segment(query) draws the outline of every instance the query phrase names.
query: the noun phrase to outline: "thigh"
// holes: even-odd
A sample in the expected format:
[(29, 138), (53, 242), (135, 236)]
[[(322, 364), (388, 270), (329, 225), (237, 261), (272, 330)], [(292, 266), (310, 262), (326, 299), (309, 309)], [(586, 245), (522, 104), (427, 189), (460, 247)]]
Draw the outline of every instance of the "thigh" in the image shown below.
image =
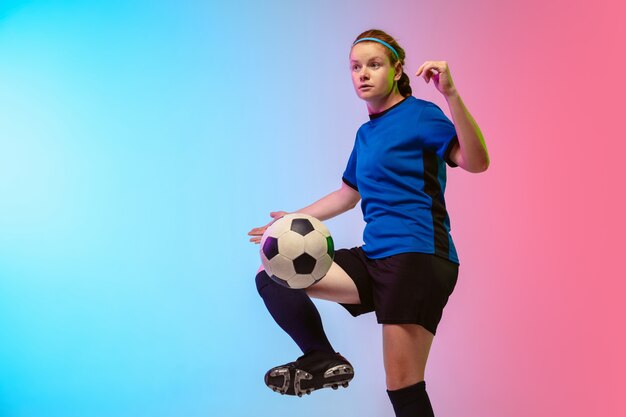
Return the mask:
[(305, 290), (310, 297), (341, 303), (354, 304), (360, 304), (359, 292), (354, 281), (345, 270), (340, 267), (336, 262), (333, 262), (330, 269), (326, 275), (318, 282)]
[[(342, 303), (353, 304), (360, 304), (359, 291), (354, 281), (350, 276), (337, 262), (333, 262), (328, 272), (320, 281), (305, 289), (306, 292), (309, 297)], [(257, 274), (265, 268), (261, 263), (257, 271)], [(339, 249), (336, 254), (342, 251), (347, 252), (347, 249)]]
[[(350, 277), (337, 263), (333, 262), (327, 274), (319, 281), (316, 284), (304, 289), (309, 297), (342, 303), (353, 304), (360, 304), (359, 293), (355, 283)], [(257, 274), (265, 269), (262, 263), (257, 270)]]
[(335, 251), (334, 262), (327, 275), (317, 283), (307, 289), (307, 293), (312, 297), (319, 298), (340, 303), (352, 316), (356, 316), (374, 311), (374, 306), (372, 288), (372, 280), (368, 270), (368, 263), (371, 262), (360, 247), (354, 247), (349, 249), (343, 248)]

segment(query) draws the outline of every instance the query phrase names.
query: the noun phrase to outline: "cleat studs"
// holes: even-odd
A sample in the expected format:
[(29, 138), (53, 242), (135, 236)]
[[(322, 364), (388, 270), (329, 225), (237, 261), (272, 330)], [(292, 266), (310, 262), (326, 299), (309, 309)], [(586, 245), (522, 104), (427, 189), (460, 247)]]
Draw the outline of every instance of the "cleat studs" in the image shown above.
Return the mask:
[(337, 384), (333, 384), (332, 387), (333, 390), (337, 390), (338, 389), (338, 385)]
[(342, 386), (345, 388), (346, 388), (350, 385), (349, 384), (348, 382), (344, 382), (343, 384), (342, 382)]

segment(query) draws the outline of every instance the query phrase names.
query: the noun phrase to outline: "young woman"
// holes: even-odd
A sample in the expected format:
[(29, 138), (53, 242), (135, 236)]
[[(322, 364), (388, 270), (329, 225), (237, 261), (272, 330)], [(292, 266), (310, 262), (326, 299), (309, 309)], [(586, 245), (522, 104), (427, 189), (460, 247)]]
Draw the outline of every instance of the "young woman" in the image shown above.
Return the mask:
[[(450, 220), (445, 206), (446, 164), (475, 173), (486, 171), (489, 159), (480, 129), (461, 100), (446, 61), (425, 61), (416, 72), (427, 83), (432, 80), (436, 88), (446, 98), (454, 125), (435, 104), (413, 97), (408, 77), (403, 71), (405, 52), (392, 37), (380, 30), (368, 30), (357, 37), (350, 50), (350, 68), (356, 94), (366, 102), (370, 120), (360, 127), (343, 175), (341, 187), (312, 204), (297, 211), (325, 220), (354, 208), (360, 200), (365, 222), (362, 247), (336, 250), (334, 262), (328, 273), (320, 282), (304, 290), (288, 289), (274, 282), (261, 267), (256, 276), (257, 288), (273, 318), (296, 342), (304, 354), (295, 361), (269, 369), (264, 380), (271, 389), (283, 394), (300, 395), (320, 388), (346, 386), (354, 374), (351, 364), (332, 347), (325, 334), (319, 314), (310, 297), (338, 302), (354, 316), (373, 311), (382, 325), (384, 363), (388, 395), (397, 416), (434, 416), (425, 388), (424, 373), (430, 348), (445, 305), (456, 284), (459, 261), (450, 232)], [(259, 243), (265, 228), (287, 212), (270, 212), (273, 219), (268, 225), (252, 229), (249, 233), (252, 242)]]

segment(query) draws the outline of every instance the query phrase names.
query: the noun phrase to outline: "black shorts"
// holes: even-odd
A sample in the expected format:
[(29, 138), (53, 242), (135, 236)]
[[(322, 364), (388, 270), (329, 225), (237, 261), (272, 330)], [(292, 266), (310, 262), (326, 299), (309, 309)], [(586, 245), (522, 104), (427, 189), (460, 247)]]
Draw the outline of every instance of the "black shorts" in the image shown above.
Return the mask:
[(375, 310), (378, 323), (389, 324), (403, 324), (412, 323), (421, 325), (434, 335), (442, 316), (443, 309), (453, 291), (457, 281), (459, 264), (432, 254), (413, 252), (402, 253), (379, 259), (369, 259), (360, 246), (349, 249), (340, 249), (336, 251), (334, 260), (354, 281), (358, 290), (361, 304), (341, 304), (353, 317)]

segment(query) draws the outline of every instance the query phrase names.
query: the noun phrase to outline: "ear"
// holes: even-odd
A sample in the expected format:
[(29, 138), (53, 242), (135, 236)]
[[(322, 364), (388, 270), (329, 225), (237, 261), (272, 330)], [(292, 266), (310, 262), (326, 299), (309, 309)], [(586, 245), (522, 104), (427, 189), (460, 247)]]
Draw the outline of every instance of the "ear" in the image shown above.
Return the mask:
[(403, 73), (403, 69), (400, 61), (397, 61), (395, 65), (394, 66), (395, 73), (394, 78), (395, 81), (399, 81)]

